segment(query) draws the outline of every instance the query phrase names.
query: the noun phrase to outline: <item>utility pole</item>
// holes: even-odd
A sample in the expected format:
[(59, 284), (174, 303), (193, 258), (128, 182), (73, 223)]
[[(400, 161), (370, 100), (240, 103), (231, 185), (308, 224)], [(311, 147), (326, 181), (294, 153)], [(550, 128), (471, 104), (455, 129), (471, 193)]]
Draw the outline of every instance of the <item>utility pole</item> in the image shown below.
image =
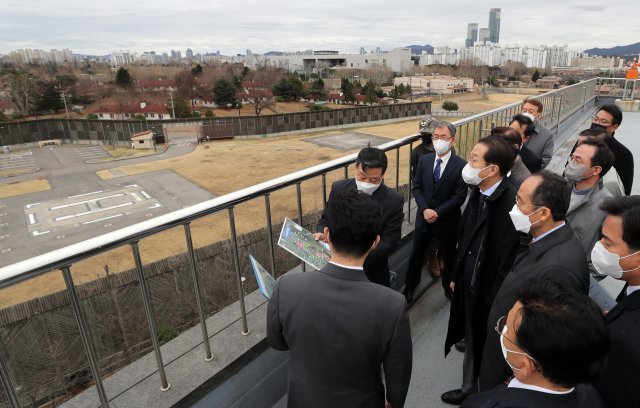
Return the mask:
[(63, 99), (66, 114), (66, 118), (69, 119), (69, 115), (67, 105), (65, 92), (63, 91), (60, 92), (61, 96), (62, 101)]
[(172, 91), (170, 89), (169, 93), (170, 97), (172, 111), (173, 117), (173, 119), (177, 118), (175, 116), (175, 110), (174, 103), (172, 95)]

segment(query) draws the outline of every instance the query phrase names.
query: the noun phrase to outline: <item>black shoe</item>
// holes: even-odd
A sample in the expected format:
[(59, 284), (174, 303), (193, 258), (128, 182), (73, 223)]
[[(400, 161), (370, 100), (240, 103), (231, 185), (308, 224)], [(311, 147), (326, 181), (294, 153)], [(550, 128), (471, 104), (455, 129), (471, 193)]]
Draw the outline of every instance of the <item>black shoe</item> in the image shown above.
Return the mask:
[(405, 296), (406, 300), (409, 305), (413, 303), (414, 297), (414, 291), (412, 290), (405, 289), (403, 295)]
[(454, 346), (457, 351), (464, 353), (466, 350), (466, 342), (464, 339), (456, 343), (455, 344)]
[(446, 403), (454, 405), (460, 405), (468, 395), (461, 390), (463, 389), (456, 389), (443, 393), (441, 396), (441, 400)]

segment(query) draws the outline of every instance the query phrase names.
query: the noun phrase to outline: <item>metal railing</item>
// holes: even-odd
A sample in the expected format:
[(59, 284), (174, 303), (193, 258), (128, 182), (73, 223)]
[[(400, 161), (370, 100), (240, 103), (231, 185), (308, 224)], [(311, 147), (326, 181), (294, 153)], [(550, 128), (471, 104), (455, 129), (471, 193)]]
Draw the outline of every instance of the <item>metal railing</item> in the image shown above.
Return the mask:
[[(140, 292), (160, 378), (160, 389), (164, 391), (170, 387), (163, 362), (155, 323), (154, 312), (147, 287), (138, 243), (144, 238), (152, 236), (175, 227), (182, 227), (187, 247), (189, 264), (205, 351), (204, 359), (209, 361), (213, 358), (202, 305), (203, 297), (190, 226), (192, 222), (209, 215), (227, 212), (230, 231), (231, 248), (242, 324), (242, 335), (250, 333), (245, 307), (234, 211), (237, 205), (256, 199), (264, 200), (271, 272), (275, 274), (277, 264), (274, 249), (275, 239), (272, 228), (271, 194), (289, 187), (296, 187), (295, 205), (299, 222), (303, 221), (302, 184), (321, 177), (321, 193), (323, 206), (327, 201), (327, 173), (344, 168), (344, 178), (349, 177), (349, 166), (353, 164), (356, 155), (352, 154), (237, 191), (75, 244), (4, 267), (0, 269), (0, 290), (56, 270), (62, 273), (95, 386), (102, 406), (108, 407), (108, 400), (99, 370), (98, 363), (88, 323), (70, 271), (71, 266), (81, 261), (120, 247), (130, 246), (139, 280)], [(543, 123), (550, 128), (557, 128), (560, 123), (577, 111), (582, 109), (597, 96), (596, 90), (601, 80), (594, 79), (534, 97), (542, 101), (545, 113)], [(459, 154), (465, 157), (477, 140), (488, 134), (493, 127), (507, 124), (512, 116), (520, 112), (521, 101), (455, 122), (458, 132), (457, 142)], [(409, 191), (409, 204), (411, 200), (410, 156), (414, 143), (419, 139), (419, 135), (412, 135), (379, 146), (385, 151), (395, 153), (395, 188), (400, 189), (400, 172), (407, 175)], [(0, 378), (11, 407), (20, 407), (20, 401), (11, 377), (11, 372), (4, 357), (3, 346), (0, 341)], [(407, 146), (409, 155), (405, 156), (406, 168), (400, 166), (401, 148)], [(411, 205), (406, 220), (411, 223)]]

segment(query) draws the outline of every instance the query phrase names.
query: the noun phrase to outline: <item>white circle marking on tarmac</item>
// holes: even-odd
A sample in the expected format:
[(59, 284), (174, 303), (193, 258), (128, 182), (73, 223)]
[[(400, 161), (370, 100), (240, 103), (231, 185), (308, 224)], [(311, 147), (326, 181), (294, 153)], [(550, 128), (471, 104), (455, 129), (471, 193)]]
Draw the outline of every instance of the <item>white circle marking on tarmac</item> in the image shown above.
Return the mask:
[(60, 235), (56, 236), (56, 239), (63, 239), (67, 236), (65, 235)]
[(104, 227), (107, 228), (112, 226), (112, 224), (108, 223), (110, 224), (105, 224)]
[(6, 235), (4, 235), (0, 236), (0, 239), (4, 239), (10, 237), (10, 235), (8, 234)]
[(5, 249), (4, 249), (1, 251), (0, 252), (3, 253), (7, 253), (11, 251), (13, 249), (11, 248), (7, 248)]

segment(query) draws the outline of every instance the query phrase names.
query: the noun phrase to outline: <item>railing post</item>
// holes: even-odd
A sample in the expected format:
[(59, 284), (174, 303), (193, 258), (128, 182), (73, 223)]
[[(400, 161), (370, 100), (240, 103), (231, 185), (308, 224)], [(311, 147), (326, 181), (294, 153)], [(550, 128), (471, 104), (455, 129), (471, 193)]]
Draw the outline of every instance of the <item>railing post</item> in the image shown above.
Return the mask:
[(634, 95), (636, 91), (636, 87), (638, 80), (633, 80), (633, 85), (630, 97), (630, 100), (634, 100)]
[(586, 104), (587, 86), (585, 86), (587, 85), (583, 86), (584, 91), (583, 95), (583, 99), (582, 108), (581, 112), (585, 112), (584, 111)]
[[(483, 120), (481, 117), (479, 120), (479, 128), (478, 137), (479, 135), (478, 142), (481, 138), (482, 140), (483, 126)], [(474, 140), (474, 146), (477, 141)]]
[(396, 178), (395, 183), (396, 181), (396, 191), (399, 191), (399, 168), (400, 154), (400, 150), (399, 146), (396, 150), (396, 175), (395, 173)]
[(102, 407), (107, 408), (109, 404), (99, 371), (97, 359), (91, 336), (90, 329), (86, 322), (86, 318), (79, 299), (72, 277), (69, 266), (66, 266), (61, 269), (69, 297), (78, 326), (79, 331), (89, 364), (90, 369), (95, 382), (96, 388)]
[(247, 335), (251, 332), (248, 327), (247, 318), (244, 300), (244, 293), (240, 267), (238, 248), (234, 214), (234, 206), (228, 208), (230, 227), (232, 248), (234, 259), (234, 263), (239, 296), (239, 302), (243, 327), (243, 335)]
[(157, 336), (157, 332), (152, 304), (151, 302), (148, 288), (144, 274), (143, 267), (139, 251), (138, 242), (133, 242), (131, 245), (132, 249), (140, 286), (143, 303), (151, 336), (152, 344), (157, 364), (161, 382), (161, 391), (167, 391), (171, 386), (167, 380), (162, 359), (159, 342)]
[(265, 193), (265, 207), (267, 226), (267, 234), (269, 249), (270, 258), (273, 277), (275, 278), (277, 277), (276, 270), (275, 258), (274, 243), (273, 235), (272, 220), (270, 206), (270, 193)]
[[(302, 203), (301, 181), (296, 183), (297, 206), (298, 224), (302, 226), (303, 224)], [(302, 267), (302, 272), (306, 272), (306, 264), (303, 260), (302, 264), (301, 269)]]
[(561, 121), (562, 110), (563, 94), (560, 94), (558, 110), (558, 116), (556, 126), (556, 133), (557, 133), (559, 129), (559, 125)]
[(325, 209), (327, 204), (327, 190), (326, 192), (327, 186), (326, 177), (326, 173), (323, 173), (322, 176), (322, 193), (323, 205), (323, 209)]
[(196, 301), (203, 337), (203, 342), (205, 349), (205, 361), (210, 361), (214, 359), (210, 348), (209, 338), (206, 323), (202, 300), (202, 296), (200, 287), (200, 283), (197, 268), (197, 264), (195, 256), (190, 228), (190, 223), (185, 223), (184, 226), (187, 243), (194, 289)]
[(0, 341), (0, 380), (5, 390), (11, 408), (20, 408), (21, 406), (20, 401), (18, 397), (6, 363), (4, 359), (3, 352), (4, 344)]
[(347, 179), (349, 178), (348, 173), (348, 165), (344, 167), (344, 178)]
[(410, 224), (411, 222), (411, 206), (412, 184), (412, 164), (411, 160), (412, 158), (413, 142), (410, 142), (409, 147), (409, 164), (408, 193), (408, 197), (407, 206), (408, 210), (407, 217), (407, 223)]

